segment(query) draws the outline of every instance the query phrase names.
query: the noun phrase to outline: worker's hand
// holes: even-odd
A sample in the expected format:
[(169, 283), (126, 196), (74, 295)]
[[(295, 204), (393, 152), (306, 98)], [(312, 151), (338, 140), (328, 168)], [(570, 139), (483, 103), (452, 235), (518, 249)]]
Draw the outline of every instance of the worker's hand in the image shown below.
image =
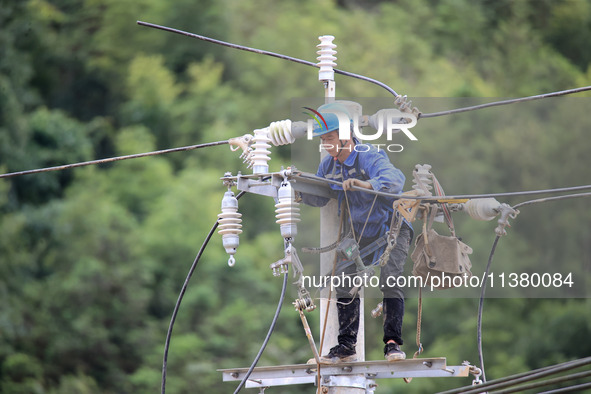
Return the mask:
[(352, 187), (355, 186), (372, 190), (373, 188), (371, 184), (371, 183), (357, 179), (350, 178), (350, 179), (345, 180), (342, 185), (345, 191), (352, 190)]

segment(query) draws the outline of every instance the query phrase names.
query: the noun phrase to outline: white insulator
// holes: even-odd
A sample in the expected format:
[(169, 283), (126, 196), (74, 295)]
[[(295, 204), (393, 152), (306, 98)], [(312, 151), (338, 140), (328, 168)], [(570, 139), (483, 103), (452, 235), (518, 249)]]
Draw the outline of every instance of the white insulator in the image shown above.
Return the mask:
[(417, 164), (413, 173), (413, 184), (412, 188), (421, 192), (422, 194), (431, 195), (433, 179), (432, 180), (431, 166), (427, 164), (423, 165)]
[(271, 123), (268, 129), (271, 143), (275, 146), (285, 145), (293, 143), (296, 140), (292, 133), (292, 124), (291, 120), (283, 120)]
[(275, 205), (277, 222), (280, 226), (281, 235), (285, 238), (294, 238), (297, 234), (297, 224), (300, 220), (300, 212), (299, 203), (296, 202), (294, 192), (289, 182), (284, 181), (278, 191), (278, 201)]
[(474, 219), (487, 221), (491, 220), (497, 216), (501, 205), (496, 199), (492, 198), (484, 198), (482, 199), (472, 199), (464, 203), (464, 210)]
[(319, 36), (320, 44), (316, 46), (320, 49), (316, 52), (319, 56), (317, 58), (318, 62), (317, 64), (320, 69), (319, 72), (319, 80), (322, 81), (330, 80), (334, 80), (334, 71), (333, 69), (336, 65), (336, 56), (337, 51), (335, 50), (336, 46), (332, 41), (334, 40), (334, 36), (329, 35)]
[(221, 206), (222, 211), (218, 216), (218, 233), (222, 235), (222, 239), (223, 245), (226, 251), (230, 256), (228, 263), (232, 267), (235, 262), (234, 255), (239, 244), (239, 234), (242, 233), (241, 227), (242, 229), (241, 218), (242, 214), (238, 212), (238, 201), (235, 197), (232, 191), (228, 190), (224, 195)]
[(271, 141), (268, 135), (269, 133), (268, 128), (254, 130), (254, 136), (253, 140), (254, 142), (252, 146), (253, 150), (250, 154), (248, 162), (252, 165), (254, 174), (264, 174), (268, 173), (268, 163), (266, 163), (270, 160), (269, 156), (271, 152), (267, 148), (272, 146), (268, 143)]

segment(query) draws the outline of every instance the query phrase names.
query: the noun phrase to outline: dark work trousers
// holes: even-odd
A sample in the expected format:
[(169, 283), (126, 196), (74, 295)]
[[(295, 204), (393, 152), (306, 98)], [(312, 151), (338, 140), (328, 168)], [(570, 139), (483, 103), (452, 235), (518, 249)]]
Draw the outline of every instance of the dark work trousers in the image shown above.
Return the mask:
[[(402, 325), (404, 313), (404, 291), (396, 285), (395, 278), (402, 275), (405, 263), (413, 236), (413, 231), (405, 222), (400, 229), (395, 248), (391, 252), (387, 264), (381, 268), (380, 277), (380, 285), (383, 296), (384, 334), (383, 338), (384, 344), (393, 339), (398, 345), (403, 345), (402, 332)], [(339, 326), (339, 334), (338, 339), (339, 343), (351, 347), (355, 345), (359, 326), (359, 311), (360, 301), (358, 297), (351, 298), (351, 287), (341, 286), (336, 289)], [(355, 265), (350, 265), (342, 271), (335, 274), (354, 275), (356, 270)], [(370, 264), (380, 257), (378, 253), (367, 256), (363, 260), (366, 266)], [(360, 250), (372, 243), (375, 239), (362, 238), (359, 244)]]

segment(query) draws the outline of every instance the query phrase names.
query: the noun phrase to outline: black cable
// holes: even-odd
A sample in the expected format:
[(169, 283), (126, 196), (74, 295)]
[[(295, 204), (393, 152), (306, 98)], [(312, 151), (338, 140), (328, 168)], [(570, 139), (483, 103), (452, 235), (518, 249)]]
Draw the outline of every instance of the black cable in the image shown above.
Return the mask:
[[(356, 186), (351, 187), (353, 190), (396, 199), (407, 199), (420, 200), (426, 202), (436, 202), (439, 200), (456, 200), (482, 198), (501, 197), (508, 197), (526, 195), (542, 194), (566, 192), (591, 189), (591, 185), (582, 185), (580, 186), (526, 191), (516, 192), (491, 193), (485, 194), (458, 195), (434, 196), (409, 196), (402, 194), (397, 194), (367, 189)], [(337, 181), (320, 177), (310, 173), (298, 172), (297, 174), (291, 175), (295, 178), (311, 179), (317, 181), (342, 186), (342, 182)]]
[(577, 368), (591, 364), (591, 357), (584, 358), (570, 361), (521, 374), (494, 380), (483, 384), (458, 388), (438, 393), (440, 394), (476, 394), (518, 385), (522, 383), (538, 379), (561, 372)]
[(288, 278), (288, 271), (284, 275), (284, 276), (281, 294), (275, 314), (272, 321), (265, 339), (259, 351), (250, 367), (240, 383), (234, 392), (234, 394), (237, 394), (244, 386), (249, 377), (256, 366), (265, 349), (274, 329), (280, 313), (285, 296)]
[(560, 196), (550, 197), (532, 200), (527, 201), (517, 204), (511, 208), (515, 209), (524, 206), (533, 204), (538, 203), (552, 201), (567, 199), (572, 198), (586, 197), (590, 197), (591, 193), (579, 193), (577, 194), (566, 195)]
[(432, 113), (420, 114), (419, 118), (428, 118), (442, 116), (487, 108), (489, 107), (505, 105), (516, 103), (530, 101), (545, 98), (562, 96), (591, 90), (591, 86), (583, 87), (559, 91), (543, 94), (525, 97), (494, 102), (478, 105), (466, 107), (450, 110)]
[[(591, 371), (586, 371), (562, 376), (555, 378), (544, 380), (540, 382), (531, 383), (512, 388), (496, 391), (495, 394), (508, 394), (518, 392), (522, 392), (526, 390), (530, 390), (535, 388), (552, 385), (569, 381), (583, 378), (591, 375)], [(576, 386), (569, 386), (572, 387), (578, 387)]]
[(155, 151), (143, 153), (121, 156), (76, 163), (52, 167), (42, 168), (17, 172), (2, 174), (0, 174), (0, 178), (5, 178), (23, 175), (68, 169), (90, 165), (101, 164), (122, 160), (152, 156), (169, 153), (192, 150), (200, 148), (220, 145), (230, 143), (227, 139), (226, 141), (220, 141), (195, 145), (181, 147)]
[[(193, 274), (200, 259), (212, 236), (218, 226), (218, 221), (216, 221), (208, 234), (195, 258), (184, 283), (174, 308), (170, 323), (168, 329), (165, 343), (163, 361), (161, 387), (161, 394), (165, 394), (166, 377), (169, 346), (173, 328), (180, 305), (186, 291), (190, 279)], [(240, 199), (247, 192), (241, 191), (236, 197), (236, 199)]]
[[(315, 63), (289, 56), (280, 54), (273, 52), (231, 43), (184, 31), (168, 27), (141, 21), (137, 21), (137, 24), (142, 26), (149, 27), (182, 35), (212, 43), (236, 49), (274, 57), (317, 68), (320, 67)], [(333, 69), (335, 73), (363, 80), (377, 85), (385, 89), (395, 97), (399, 96), (397, 92), (387, 85), (374, 79), (361, 75), (337, 69)]]
[(479, 359), (480, 367), (482, 374), (482, 378), (483, 382), (486, 382), (485, 370), (483, 357), (482, 344), (482, 317), (484, 297), (489, 273), (493, 257), (500, 237), (501, 236), (497, 235), (494, 241), (489, 257), (487, 265), (485, 272), (484, 279), (481, 288), (481, 293), (479, 303), (478, 315), (477, 328), (477, 338)]

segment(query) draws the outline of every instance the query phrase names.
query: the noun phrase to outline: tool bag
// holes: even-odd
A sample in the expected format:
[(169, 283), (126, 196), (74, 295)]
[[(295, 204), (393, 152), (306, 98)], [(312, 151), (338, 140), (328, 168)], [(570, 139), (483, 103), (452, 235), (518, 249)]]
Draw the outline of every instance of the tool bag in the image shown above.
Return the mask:
[(410, 256), (414, 263), (412, 274), (423, 278), (423, 285), (439, 289), (445, 289), (462, 285), (472, 274), (470, 270), (472, 266), (468, 255), (472, 253), (471, 248), (456, 237), (451, 216), (447, 213), (446, 218), (453, 236), (444, 236), (437, 233), (432, 227), (438, 207), (431, 207), (430, 215), (424, 215), (425, 219), (422, 233), (416, 238), (414, 250)]

